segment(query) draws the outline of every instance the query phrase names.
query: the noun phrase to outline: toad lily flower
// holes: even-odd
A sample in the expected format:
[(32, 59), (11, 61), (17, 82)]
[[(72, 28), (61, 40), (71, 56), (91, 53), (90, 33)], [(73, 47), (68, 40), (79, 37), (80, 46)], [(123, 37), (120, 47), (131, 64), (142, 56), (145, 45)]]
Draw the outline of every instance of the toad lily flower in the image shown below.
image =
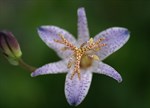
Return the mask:
[(108, 65), (102, 62), (102, 60), (103, 60), (111, 54), (116, 51), (120, 48), (126, 43), (129, 38), (129, 33), (127, 29), (126, 28), (118, 27), (113, 27), (106, 30), (98, 34), (93, 38), (89, 38), (89, 33), (86, 16), (84, 8), (79, 8), (77, 13), (78, 15), (78, 37), (77, 42), (75, 39), (70, 33), (58, 27), (54, 26), (41, 26), (38, 30), (40, 37), (50, 48), (54, 49), (57, 53), (57, 54), (63, 59), (57, 62), (47, 64), (35, 70), (31, 75), (33, 77), (40, 75), (50, 74), (63, 73), (67, 73), (66, 77), (65, 88), (65, 93), (67, 100), (70, 105), (74, 105), (76, 106), (80, 104), (84, 99), (88, 92), (92, 79), (92, 74), (94, 73), (103, 74), (108, 76), (111, 77), (121, 83), (122, 79), (119, 73), (114, 69)]

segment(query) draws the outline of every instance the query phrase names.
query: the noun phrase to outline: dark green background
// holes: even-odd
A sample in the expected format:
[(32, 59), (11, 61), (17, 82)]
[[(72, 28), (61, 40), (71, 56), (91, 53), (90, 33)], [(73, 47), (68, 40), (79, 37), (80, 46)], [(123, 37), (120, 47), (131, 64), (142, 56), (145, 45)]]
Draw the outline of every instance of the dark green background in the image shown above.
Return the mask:
[[(121, 74), (123, 78), (123, 82), (119, 84), (111, 78), (107, 77), (103, 75), (98, 75), (94, 74), (92, 83), (88, 94), (84, 101), (77, 108), (150, 108), (150, 66), (149, 59), (150, 51), (149, 47), (150, 43), (150, 0), (81, 0), (0, 0), (0, 28), (1, 30), (5, 29), (13, 32), (17, 38), (20, 43), (21, 48), (23, 53), (23, 59), (30, 64), (38, 67), (43, 65), (47, 63), (56, 61), (60, 59), (55, 53), (54, 51), (50, 49), (42, 42), (37, 33), (36, 28), (42, 25), (55, 25), (63, 28), (69, 31), (75, 36), (77, 35), (77, 9), (80, 7), (85, 7), (87, 15), (90, 33), (92, 37), (101, 31), (109, 27), (116, 26), (120, 26), (128, 28), (131, 32), (131, 36), (127, 44), (122, 48), (114, 54), (107, 58), (104, 62), (109, 64), (117, 70)], [(30, 73), (20, 67), (16, 67), (11, 65), (0, 55), (0, 108), (68, 108), (70, 107), (65, 98), (64, 91), (65, 74), (40, 76), (33, 78), (30, 77)]]

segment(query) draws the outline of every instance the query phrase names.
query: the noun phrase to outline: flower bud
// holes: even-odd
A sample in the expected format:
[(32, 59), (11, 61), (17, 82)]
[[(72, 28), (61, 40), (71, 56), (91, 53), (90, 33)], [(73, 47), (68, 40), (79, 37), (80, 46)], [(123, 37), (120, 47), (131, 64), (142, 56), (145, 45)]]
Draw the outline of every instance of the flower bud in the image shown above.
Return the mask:
[(12, 65), (18, 65), (19, 63), (19, 59), (20, 59), (22, 54), (19, 44), (17, 40), (13, 35), (11, 32), (5, 31), (0, 31), (0, 48), (2, 53)]

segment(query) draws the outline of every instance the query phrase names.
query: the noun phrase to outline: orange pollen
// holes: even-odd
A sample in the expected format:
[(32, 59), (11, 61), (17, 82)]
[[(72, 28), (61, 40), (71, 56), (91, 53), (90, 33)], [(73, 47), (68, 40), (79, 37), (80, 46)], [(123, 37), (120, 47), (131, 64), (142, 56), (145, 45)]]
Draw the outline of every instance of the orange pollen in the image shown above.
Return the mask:
[(72, 61), (73, 58), (71, 57), (68, 63), (68, 66), (66, 67), (71, 68), (71, 67), (74, 62), (74, 68), (73, 72), (71, 76), (71, 79), (73, 79), (74, 75), (77, 73), (79, 80), (81, 79), (80, 72), (80, 66), (81, 60), (83, 55), (86, 55), (86, 52), (91, 50), (94, 51), (99, 51), (101, 47), (106, 46), (106, 44), (100, 44), (101, 41), (105, 39), (103, 38), (98, 39), (95, 43), (92, 38), (88, 41), (84, 43), (79, 47), (81, 48), (79, 48), (75, 46), (66, 39), (65, 38), (62, 34), (58, 34), (59, 37), (60, 35), (60, 40), (56, 40), (54, 39), (55, 42), (65, 45), (65, 48), (66, 46), (68, 50), (69, 49), (73, 51), (73, 56), (75, 59), (75, 61)]

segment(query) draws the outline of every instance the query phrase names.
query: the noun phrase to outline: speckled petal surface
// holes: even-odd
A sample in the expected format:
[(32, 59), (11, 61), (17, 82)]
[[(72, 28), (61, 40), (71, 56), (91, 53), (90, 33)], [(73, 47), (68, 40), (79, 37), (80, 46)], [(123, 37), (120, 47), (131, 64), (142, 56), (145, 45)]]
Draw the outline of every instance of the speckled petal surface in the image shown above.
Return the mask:
[(42, 26), (38, 28), (38, 33), (40, 37), (50, 48), (54, 49), (61, 58), (65, 58), (72, 54), (73, 53), (69, 50), (63, 51), (62, 50), (64, 47), (64, 45), (56, 42), (55, 43), (54, 39), (59, 40), (61, 39), (59, 35), (60, 34), (62, 35), (69, 41), (73, 44), (76, 44), (76, 40), (75, 39), (70, 33), (65, 30), (55, 26)]
[(104, 31), (95, 36), (94, 40), (96, 41), (97, 39), (101, 38), (105, 38), (105, 40), (104, 40), (100, 43), (104, 43), (107, 45), (103, 47), (102, 47), (100, 51), (98, 52), (97, 53), (97, 54), (100, 58), (102, 60), (109, 56), (111, 54), (119, 49), (128, 41), (129, 37), (129, 32), (126, 28), (118, 27), (114, 27), (107, 29)]
[(79, 8), (77, 12), (78, 18), (78, 43), (83, 43), (89, 40), (89, 33), (87, 20), (85, 10), (84, 8)]
[(63, 73), (67, 73), (68, 70), (66, 61), (62, 60), (63, 61), (60, 61), (52, 63), (47, 64), (35, 70), (36, 71), (32, 73), (31, 76), (34, 77), (40, 75), (52, 74)]
[(71, 78), (71, 74), (69, 72), (66, 77), (65, 88), (65, 93), (67, 100), (70, 105), (76, 106), (78, 105), (83, 101), (87, 94), (90, 87), (91, 82), (92, 78), (92, 73), (88, 72), (81, 72), (81, 79), (79, 80), (77, 75), (76, 73), (72, 80), (69, 78)]
[(102, 62), (95, 62), (93, 69), (93, 73), (103, 74), (107, 76), (111, 77), (119, 82), (119, 83), (122, 82), (122, 77), (121, 76), (115, 69), (108, 65)]

